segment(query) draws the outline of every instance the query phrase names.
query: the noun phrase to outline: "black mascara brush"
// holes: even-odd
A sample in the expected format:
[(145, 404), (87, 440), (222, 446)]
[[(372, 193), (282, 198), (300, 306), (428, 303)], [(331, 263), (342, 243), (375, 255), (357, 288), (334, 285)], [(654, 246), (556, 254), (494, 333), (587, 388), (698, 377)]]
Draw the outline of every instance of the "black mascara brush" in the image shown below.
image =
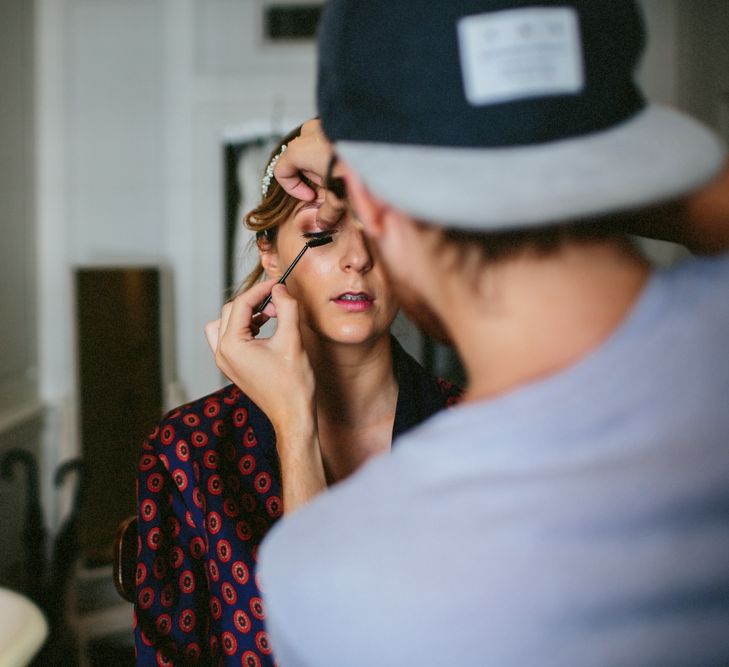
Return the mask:
[[(333, 241), (331, 234), (317, 238), (313, 238), (306, 243), (302, 249), (283, 274), (276, 284), (284, 284), (287, 278), (296, 265), (303, 256), (307, 249), (322, 246), (328, 244)], [(257, 307), (255, 314), (260, 314), (270, 302), (272, 297), (270, 293), (265, 300)]]

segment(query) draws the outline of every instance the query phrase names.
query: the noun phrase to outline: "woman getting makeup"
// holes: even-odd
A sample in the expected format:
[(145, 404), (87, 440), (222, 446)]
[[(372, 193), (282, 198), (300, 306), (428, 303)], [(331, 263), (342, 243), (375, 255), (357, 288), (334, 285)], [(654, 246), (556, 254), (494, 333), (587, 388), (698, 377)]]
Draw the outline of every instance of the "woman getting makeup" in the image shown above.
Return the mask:
[[(275, 148), (263, 179), (261, 204), (246, 216), (247, 227), (256, 232), (260, 263), (248, 278), (234, 307), (256, 310), (272, 292), (273, 304), (264, 306), (261, 322), (286, 307), (296, 312), (285, 320), (298, 328), (297, 346), (276, 350), (278, 337), (257, 341), (292, 360), (292, 372), (308, 374), (306, 378), (272, 378), (263, 365), (250, 380), (258, 383), (303, 382), (316, 390), (300, 399), (316, 416), (317, 434), (300, 433), (300, 442), (280, 441), (265, 409), (276, 415), (302, 408), (288, 397), (286, 407), (256, 405), (234, 384), (170, 412), (143, 444), (138, 481), (140, 547), (137, 568), (136, 631), (137, 663), (141, 665), (220, 664), (255, 666), (274, 664), (265, 628), (265, 611), (255, 574), (258, 544), (279, 517), (350, 474), (371, 457), (389, 451), (394, 437), (457, 399), (460, 390), (427, 374), (389, 334), (398, 307), (379, 263), (374, 259), (356, 222), (345, 216), (334, 228), (321, 229), (315, 219), (324, 191), (311, 203), (292, 198), (271, 176), (273, 165), (287, 143), (300, 134), (298, 127)], [(220, 320), (205, 329), (213, 349), (220, 329), (224, 330), (233, 306), (226, 305)], [(286, 288), (275, 285), (300, 254), (285, 281)], [(258, 331), (254, 325), (242, 335), (254, 338)], [(307, 356), (308, 364), (297, 363), (301, 354)], [(282, 289), (292, 298), (278, 298)]]

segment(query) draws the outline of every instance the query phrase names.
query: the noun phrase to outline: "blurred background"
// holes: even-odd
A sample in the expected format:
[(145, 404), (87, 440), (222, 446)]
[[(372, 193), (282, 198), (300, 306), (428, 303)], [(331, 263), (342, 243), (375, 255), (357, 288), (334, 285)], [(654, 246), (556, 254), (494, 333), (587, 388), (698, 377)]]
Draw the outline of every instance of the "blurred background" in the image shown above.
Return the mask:
[[(322, 2), (283, 0), (0, 0), (0, 522), (0, 587), (20, 591), (38, 604), (50, 622), (50, 638), (37, 664), (131, 664), (131, 606), (117, 596), (111, 583), (111, 548), (117, 524), (135, 511), (134, 471), (141, 441), (165, 410), (223, 385), (202, 335), (203, 323), (216, 318), (229, 286), (245, 273), (247, 236), (241, 233), (241, 212), (255, 203), (259, 177), (272, 139), (315, 114), (315, 29)], [(650, 99), (680, 107), (729, 137), (729, 5), (726, 0), (642, 0), (650, 37), (639, 78)], [(408, 349), (437, 370), (457, 377), (457, 365), (448, 351), (435, 347), (403, 323), (397, 325)], [(648, 249), (659, 262), (673, 262), (683, 251), (668, 244), (651, 244)]]

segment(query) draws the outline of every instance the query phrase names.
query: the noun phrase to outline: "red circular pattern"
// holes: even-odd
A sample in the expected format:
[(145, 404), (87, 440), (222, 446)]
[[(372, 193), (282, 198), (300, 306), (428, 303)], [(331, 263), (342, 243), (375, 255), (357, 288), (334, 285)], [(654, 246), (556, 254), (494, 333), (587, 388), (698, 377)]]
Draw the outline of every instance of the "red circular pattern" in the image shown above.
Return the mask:
[(234, 625), (238, 631), (244, 634), (250, 632), (252, 626), (251, 621), (249, 617), (244, 611), (240, 610), (236, 610), (233, 615)]
[(138, 595), (138, 599), (139, 607), (145, 610), (150, 608), (154, 602), (155, 597), (154, 590), (149, 586), (140, 590)]
[(265, 608), (262, 599), (259, 597), (251, 597), (249, 604), (253, 616), (259, 620), (263, 620), (265, 617)]
[(170, 424), (166, 424), (162, 429), (160, 435), (160, 440), (163, 445), (167, 446), (171, 444), (175, 436), (175, 428)]
[(224, 513), (228, 518), (234, 518), (238, 516), (240, 512), (237, 504), (235, 500), (231, 498), (224, 499), (223, 507)]
[(165, 635), (169, 634), (172, 626), (172, 620), (170, 614), (162, 614), (156, 618), (156, 625), (157, 629), (160, 634)]
[(228, 582), (224, 582), (221, 587), (223, 598), (227, 605), (234, 605), (237, 601), (237, 594), (235, 588)]
[(255, 478), (254, 485), (256, 489), (259, 493), (265, 494), (270, 490), (272, 482), (271, 477), (269, 473), (264, 471), (257, 474)]
[(173, 479), (176, 485), (180, 491), (185, 491), (188, 485), (188, 479), (187, 475), (183, 470), (178, 468), (172, 474)]
[(160, 492), (162, 490), (164, 483), (164, 479), (161, 473), (152, 473), (147, 480), (147, 488), (150, 492), (155, 494)]
[(140, 458), (139, 468), (140, 472), (144, 472), (148, 471), (154, 467), (158, 460), (156, 456), (149, 454), (145, 454)]
[(206, 446), (208, 442), (208, 435), (202, 431), (196, 431), (192, 433), (191, 441), (194, 447), (201, 448)]
[(201, 655), (201, 648), (199, 644), (195, 642), (190, 642), (187, 646), (184, 653), (185, 657), (189, 660), (193, 662), (197, 661)]
[(189, 427), (196, 427), (200, 425), (200, 418), (197, 414), (193, 413), (188, 413), (183, 416), (182, 420), (185, 425)]
[(184, 561), (184, 553), (181, 547), (176, 546), (171, 549), (170, 554), (170, 563), (172, 567), (176, 569), (180, 567)]
[(277, 496), (270, 496), (266, 501), (266, 510), (271, 518), (276, 518), (280, 517), (283, 513), (283, 505), (281, 499)]
[(249, 475), (254, 471), (256, 466), (256, 462), (255, 457), (251, 454), (245, 454), (240, 460), (238, 466), (240, 473), (244, 475)]
[(168, 584), (163, 587), (160, 597), (161, 605), (166, 608), (171, 607), (174, 602), (174, 590), (172, 584)]
[(220, 403), (216, 401), (207, 401), (203, 409), (203, 414), (209, 419), (216, 417), (220, 412)]
[(242, 667), (261, 667), (261, 662), (259, 657), (252, 651), (249, 650), (244, 652), (241, 658), (241, 663)]
[(208, 480), (207, 487), (210, 494), (218, 496), (222, 493), (223, 489), (223, 482), (222, 478), (219, 474), (215, 474), (210, 476)]
[(258, 441), (255, 432), (250, 425), (246, 430), (244, 436), (244, 445), (250, 448), (255, 447), (258, 443)]
[(243, 426), (247, 423), (248, 417), (248, 411), (242, 407), (237, 409), (233, 413), (233, 424), (239, 428)]
[(219, 620), (222, 615), (222, 605), (220, 601), (216, 596), (211, 596), (209, 605), (212, 617), (216, 620)]
[(181, 612), (178, 625), (181, 630), (186, 633), (190, 633), (194, 630), (196, 623), (196, 617), (195, 612), (191, 609), (186, 609)]
[(218, 453), (214, 450), (209, 450), (204, 453), (203, 458), (203, 463), (207, 469), (217, 469), (219, 465), (219, 458)]
[(230, 560), (232, 553), (230, 543), (226, 540), (220, 540), (217, 545), (217, 549), (216, 550), (220, 561), (226, 563)]
[(147, 534), (147, 546), (151, 549), (155, 551), (159, 548), (159, 545), (161, 541), (161, 530), (157, 527), (153, 527)]
[(247, 583), (249, 579), (249, 569), (247, 565), (242, 561), (236, 561), (232, 566), (232, 573), (235, 580), (238, 584), (243, 585)]
[(193, 538), (190, 544), (190, 552), (192, 557), (199, 560), (204, 556), (205, 552), (205, 544), (203, 539), (200, 536)]
[(181, 461), (186, 462), (190, 459), (190, 450), (189, 446), (187, 442), (183, 440), (179, 440), (176, 444), (176, 448), (175, 446), (177, 456)]
[(253, 532), (249, 522), (245, 520), (239, 520), (236, 524), (236, 534), (240, 540), (246, 542), (252, 539), (253, 535)]
[(208, 513), (206, 520), (206, 524), (209, 532), (214, 535), (220, 531), (221, 525), (221, 518), (219, 513), (213, 511), (213, 512)]
[(211, 429), (214, 435), (221, 438), (227, 435), (227, 428), (222, 420), (218, 420), (211, 425)]
[(156, 658), (158, 667), (174, 667), (174, 663), (162, 649), (158, 649), (156, 653)]
[(182, 572), (179, 578), (179, 586), (180, 590), (184, 593), (192, 593), (195, 589), (195, 580), (193, 574), (190, 570), (187, 570)]
[(221, 638), (221, 643), (223, 650), (226, 655), (234, 655), (237, 650), (237, 642), (235, 636), (230, 632), (227, 631), (222, 633)]
[(257, 648), (265, 655), (269, 655), (272, 650), (270, 644), (269, 638), (267, 632), (263, 631), (258, 631), (260, 632), (256, 633), (255, 640)]

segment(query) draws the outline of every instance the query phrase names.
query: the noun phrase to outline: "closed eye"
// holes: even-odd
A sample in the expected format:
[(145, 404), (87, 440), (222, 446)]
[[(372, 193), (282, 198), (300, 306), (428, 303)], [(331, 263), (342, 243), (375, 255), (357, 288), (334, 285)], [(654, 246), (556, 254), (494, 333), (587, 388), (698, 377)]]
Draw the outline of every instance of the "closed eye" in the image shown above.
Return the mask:
[(308, 240), (322, 238), (336, 234), (339, 230), (335, 228), (314, 232), (306, 232), (301, 235)]

